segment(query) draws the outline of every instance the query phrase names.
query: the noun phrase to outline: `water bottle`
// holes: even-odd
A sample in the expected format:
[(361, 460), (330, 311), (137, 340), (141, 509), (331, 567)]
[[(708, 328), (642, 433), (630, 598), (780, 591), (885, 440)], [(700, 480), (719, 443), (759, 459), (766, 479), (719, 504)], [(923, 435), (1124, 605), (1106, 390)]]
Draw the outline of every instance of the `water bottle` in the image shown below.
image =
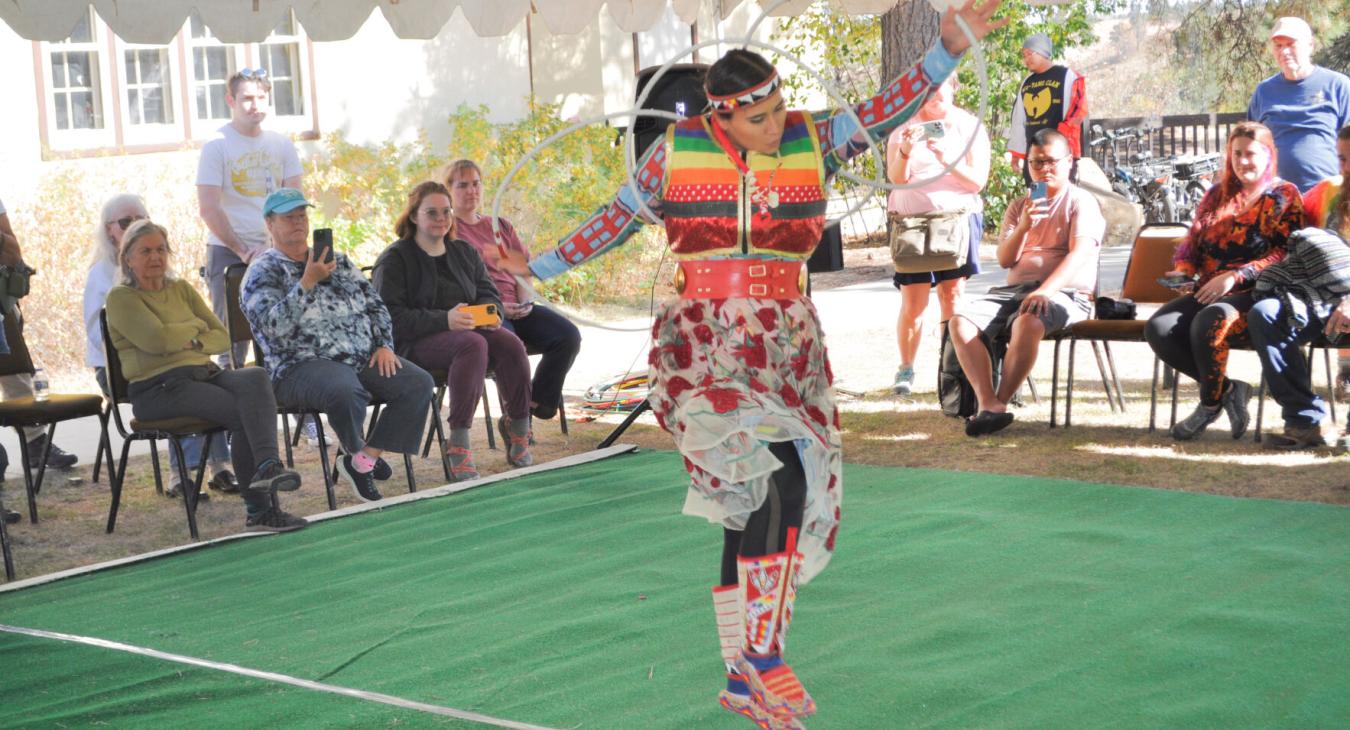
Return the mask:
[(44, 401), (48, 400), (49, 394), (49, 383), (47, 375), (43, 368), (39, 367), (35, 369), (32, 378), (32, 384), (35, 400), (40, 401)]

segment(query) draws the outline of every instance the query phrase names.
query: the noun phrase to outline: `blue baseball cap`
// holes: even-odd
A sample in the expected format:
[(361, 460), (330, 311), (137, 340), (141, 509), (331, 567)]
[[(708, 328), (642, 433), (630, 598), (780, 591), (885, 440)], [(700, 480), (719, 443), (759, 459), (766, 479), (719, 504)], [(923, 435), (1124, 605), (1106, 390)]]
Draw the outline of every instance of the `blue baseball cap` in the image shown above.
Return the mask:
[(302, 192), (293, 188), (279, 188), (267, 196), (263, 205), (263, 213), (264, 217), (277, 213), (286, 213), (303, 206), (314, 207), (305, 198)]

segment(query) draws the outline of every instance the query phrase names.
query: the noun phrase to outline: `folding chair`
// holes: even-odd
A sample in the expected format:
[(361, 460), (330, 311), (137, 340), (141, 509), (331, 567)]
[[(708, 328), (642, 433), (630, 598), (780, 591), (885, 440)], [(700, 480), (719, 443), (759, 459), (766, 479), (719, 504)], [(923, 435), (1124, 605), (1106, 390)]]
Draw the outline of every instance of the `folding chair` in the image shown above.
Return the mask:
[[(195, 515), (207, 460), (203, 458), (197, 467), (195, 479), (190, 479), (181, 440), (186, 436), (203, 435), (202, 454), (208, 453), (213, 438), (225, 430), (222, 426), (206, 420), (190, 417), (150, 420), (131, 419), (129, 425), (123, 421), (119, 405), (130, 402), (120, 360), (112, 342), (107, 322), (106, 310), (101, 310), (99, 319), (107, 361), (108, 401), (111, 418), (123, 440), (122, 452), (114, 472), (114, 465), (110, 458), (109, 470), (112, 474), (110, 507), (106, 530), (109, 534), (114, 532), (131, 443), (138, 440), (148, 440), (153, 445), (156, 440), (167, 438), (177, 457), (179, 482), (183, 485), (183, 500), (190, 534), (193, 540), (200, 539)], [(155, 461), (156, 481), (159, 481), (157, 455), (151, 452)]]
[[(57, 424), (64, 421), (99, 415), (102, 407), (102, 396), (90, 394), (52, 394), (42, 401), (31, 396), (0, 402), (0, 427), (13, 427), (17, 434), (20, 447), (20, 455), (28, 501), (30, 522), (37, 523), (36, 496), (40, 491), (45, 476), (47, 459), (52, 445)], [(16, 306), (14, 313), (4, 318), (5, 336), (10, 349), (10, 355), (0, 356), (0, 376), (27, 374), (31, 376), (34, 372), (32, 359), (22, 333), (21, 314)], [(30, 451), (23, 429), (38, 426), (47, 426), (46, 441), (35, 476), (30, 465)]]
[[(1172, 257), (1185, 234), (1184, 229), (1169, 224), (1145, 224), (1137, 235), (1128, 260), (1121, 295), (1139, 304), (1163, 304), (1175, 298), (1178, 293), (1157, 283), (1157, 278), (1172, 269)], [(1070, 427), (1073, 395), (1075, 351), (1078, 340), (1092, 341), (1099, 368), (1103, 366), (1101, 353), (1096, 352), (1097, 342), (1102, 344), (1114, 384), (1114, 396), (1111, 387), (1106, 387), (1108, 401), (1115, 401), (1112, 410), (1124, 410), (1124, 401), (1109, 342), (1144, 342), (1145, 320), (1106, 320), (1092, 319), (1077, 323), (1068, 328), (1064, 336), (1069, 339), (1069, 357), (1065, 403), (1065, 428)], [(1157, 392), (1160, 361), (1155, 354), (1150, 401), (1149, 433), (1156, 429)], [(1055, 405), (1052, 400), (1051, 426), (1055, 426)], [(1058, 372), (1058, 354), (1056, 354), (1056, 376)]]

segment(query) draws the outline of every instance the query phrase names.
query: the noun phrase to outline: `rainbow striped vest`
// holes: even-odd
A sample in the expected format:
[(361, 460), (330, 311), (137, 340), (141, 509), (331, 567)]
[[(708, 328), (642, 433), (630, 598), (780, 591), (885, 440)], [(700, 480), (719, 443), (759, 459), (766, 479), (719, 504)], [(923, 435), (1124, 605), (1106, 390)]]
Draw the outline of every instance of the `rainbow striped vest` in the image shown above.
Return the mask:
[(750, 176), (744, 175), (712, 136), (707, 115), (684, 120), (668, 128), (666, 144), (670, 153), (663, 196), (663, 217), (670, 247), (677, 259), (769, 255), (780, 258), (806, 259), (817, 245), (824, 227), (827, 196), (824, 188), (825, 176), (815, 124), (806, 113), (791, 111), (785, 119), (785, 129), (778, 156), (748, 152), (747, 163), (760, 189), (771, 187), (776, 196), (776, 207), (757, 205), (751, 198)]

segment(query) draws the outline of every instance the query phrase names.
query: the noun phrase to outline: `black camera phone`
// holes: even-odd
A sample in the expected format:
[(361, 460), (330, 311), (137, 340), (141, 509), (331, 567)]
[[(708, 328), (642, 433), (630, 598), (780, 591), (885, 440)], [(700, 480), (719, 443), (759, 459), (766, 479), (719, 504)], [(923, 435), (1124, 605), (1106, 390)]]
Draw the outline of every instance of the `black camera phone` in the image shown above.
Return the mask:
[(325, 263), (330, 263), (334, 260), (333, 239), (333, 233), (331, 228), (321, 228), (313, 230), (313, 250), (315, 259), (323, 261)]

